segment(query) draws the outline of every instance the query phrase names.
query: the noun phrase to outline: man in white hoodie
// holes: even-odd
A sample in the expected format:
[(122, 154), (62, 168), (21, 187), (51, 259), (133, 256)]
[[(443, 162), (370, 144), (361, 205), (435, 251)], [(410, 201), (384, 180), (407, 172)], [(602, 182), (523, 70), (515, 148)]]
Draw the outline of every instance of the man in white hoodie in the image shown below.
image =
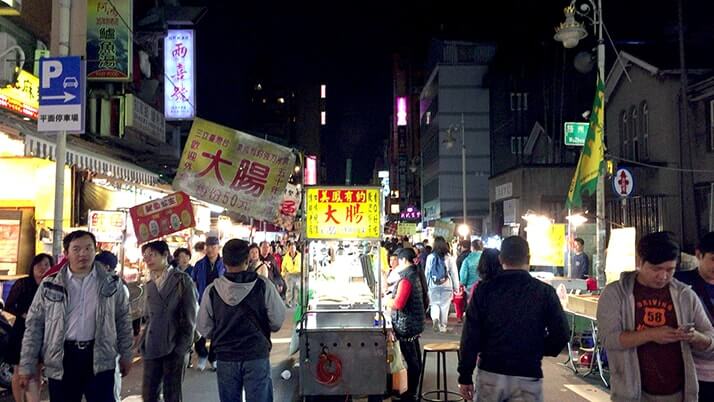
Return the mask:
[(238, 239), (232, 239), (223, 246), (223, 257), (226, 273), (207, 287), (199, 310), (197, 329), (200, 334), (211, 340), (217, 359), (217, 377), (220, 401), (225, 402), (243, 401), (242, 392), (244, 388), (247, 401), (261, 402), (274, 400), (269, 357), (271, 346), (270, 333), (279, 331), (285, 317), (285, 307), (275, 287), (265, 278), (246, 270), (248, 265), (249, 243)]

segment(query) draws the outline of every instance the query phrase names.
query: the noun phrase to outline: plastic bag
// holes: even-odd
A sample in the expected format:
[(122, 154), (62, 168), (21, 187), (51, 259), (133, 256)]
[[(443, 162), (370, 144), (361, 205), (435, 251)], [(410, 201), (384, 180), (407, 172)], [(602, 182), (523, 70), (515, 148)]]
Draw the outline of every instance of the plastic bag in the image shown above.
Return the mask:
[(393, 374), (397, 373), (402, 370), (406, 370), (406, 364), (402, 355), (400, 347), (399, 342), (395, 341), (389, 341), (388, 346), (391, 350), (390, 352), (388, 349), (388, 355), (391, 356), (390, 365), (390, 373)]

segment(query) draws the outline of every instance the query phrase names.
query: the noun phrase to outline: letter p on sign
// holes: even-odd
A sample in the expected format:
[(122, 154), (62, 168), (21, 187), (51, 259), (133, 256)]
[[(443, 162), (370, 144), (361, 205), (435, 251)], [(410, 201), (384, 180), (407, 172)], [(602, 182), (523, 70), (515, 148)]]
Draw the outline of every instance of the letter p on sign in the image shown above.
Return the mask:
[(62, 63), (57, 60), (47, 60), (42, 65), (42, 88), (50, 88), (50, 83), (51, 79), (57, 78), (61, 76), (62, 72)]

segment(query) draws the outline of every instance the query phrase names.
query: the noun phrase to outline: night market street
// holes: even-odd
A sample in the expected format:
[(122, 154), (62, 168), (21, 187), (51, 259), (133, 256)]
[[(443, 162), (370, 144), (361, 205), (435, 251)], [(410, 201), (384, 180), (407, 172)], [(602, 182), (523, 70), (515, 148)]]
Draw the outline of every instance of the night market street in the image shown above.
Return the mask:
[[(558, 358), (545, 358), (543, 362), (544, 380), (544, 401), (573, 402), (604, 402), (609, 400), (609, 396), (596, 375), (592, 375), (585, 378), (574, 375), (572, 371), (559, 363), (566, 360), (565, 354)], [(295, 361), (287, 356), (290, 338), (289, 322), (287, 318), (282, 330), (272, 336), (273, 348), (271, 353), (272, 377), (274, 388), (274, 402), (288, 402), (299, 401), (297, 371), (292, 369), (292, 377), (288, 381), (281, 379), (281, 372), (292, 367)], [(185, 402), (205, 402), (218, 401), (218, 391), (215, 373), (209, 370), (202, 372), (192, 368), (186, 370), (183, 388)], [(122, 382), (122, 397), (124, 402), (140, 402), (142, 368), (142, 360), (137, 357), (131, 372)], [(428, 326), (423, 335), (422, 343), (458, 341), (461, 327), (452, 316), (451, 331), (445, 334), (435, 333)], [(436, 384), (435, 360), (430, 355), (424, 381), (424, 389), (433, 389)], [(456, 390), (456, 359), (452, 353), (447, 359), (450, 390)], [(12, 396), (7, 390), (3, 390), (0, 402), (13, 402)], [(46, 387), (42, 402), (48, 401)]]

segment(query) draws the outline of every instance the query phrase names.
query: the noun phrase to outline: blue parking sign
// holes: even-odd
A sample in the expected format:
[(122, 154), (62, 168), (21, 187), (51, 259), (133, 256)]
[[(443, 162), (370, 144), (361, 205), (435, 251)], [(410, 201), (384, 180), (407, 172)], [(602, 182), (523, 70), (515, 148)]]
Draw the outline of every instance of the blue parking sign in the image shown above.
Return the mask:
[(38, 131), (66, 131), (76, 133), (84, 133), (84, 125), (85, 92), (86, 84), (85, 63), (77, 56), (53, 58), (40, 58), (40, 77), (38, 123)]

